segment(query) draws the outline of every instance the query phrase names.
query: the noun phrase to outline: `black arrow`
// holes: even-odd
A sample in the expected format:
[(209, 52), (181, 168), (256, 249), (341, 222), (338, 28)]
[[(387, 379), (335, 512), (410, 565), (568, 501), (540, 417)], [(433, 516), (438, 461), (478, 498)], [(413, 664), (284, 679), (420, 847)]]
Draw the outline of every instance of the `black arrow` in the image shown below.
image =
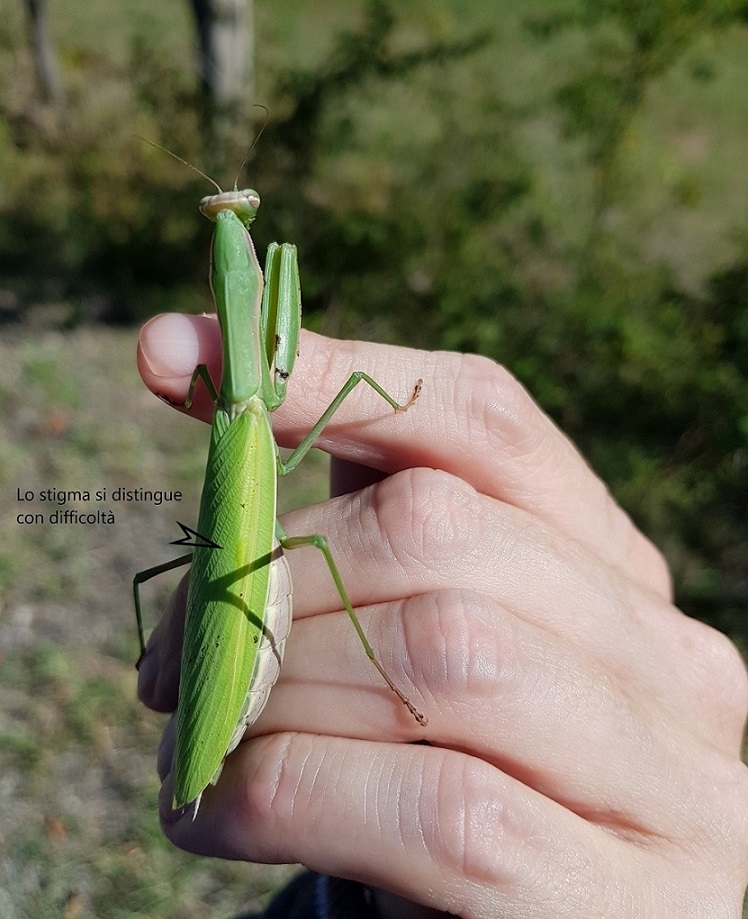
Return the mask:
[(222, 549), (223, 547), (182, 523), (176, 520), (184, 535), (182, 539), (172, 541), (170, 544), (174, 545), (199, 547), (215, 549)]

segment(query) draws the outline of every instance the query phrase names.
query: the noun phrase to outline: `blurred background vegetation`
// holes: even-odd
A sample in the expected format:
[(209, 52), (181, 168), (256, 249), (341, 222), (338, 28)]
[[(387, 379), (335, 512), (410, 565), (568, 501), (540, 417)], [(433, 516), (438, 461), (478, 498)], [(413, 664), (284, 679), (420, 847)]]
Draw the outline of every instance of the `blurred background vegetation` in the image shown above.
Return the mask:
[[(748, 0), (495, 0), (392, 0), (254, 3), (243, 92), (218, 106), (209, 80), (196, 77), (193, 13), (187, 4), (97, 0), (50, 10), (45, 30), (53, 69), (43, 72), (21, 0), (0, 0), (0, 377), (2, 516), (0, 524), (1, 643), (0, 799), (13, 815), (1, 830), (1, 915), (160, 916), (225, 915), (278, 881), (264, 874), (250, 895), (246, 872), (183, 860), (162, 843), (152, 813), (156, 784), (150, 770), (160, 725), (133, 703), (129, 578), (173, 537), (171, 513), (124, 508), (111, 534), (25, 531), (15, 523), (17, 487), (83, 488), (112, 483), (198, 491), (206, 440), (184, 419), (174, 418), (139, 389), (132, 361), (136, 325), (158, 310), (209, 310), (207, 271), (210, 228), (194, 205), (211, 187), (135, 135), (166, 146), (229, 186), (265, 116), (251, 102), (266, 104), (271, 116), (239, 182), (257, 187), (264, 202), (252, 233), (261, 252), (272, 238), (299, 245), (306, 325), (331, 334), (485, 353), (508, 366), (574, 440), (640, 526), (664, 549), (672, 565), (679, 605), (748, 646), (748, 172)], [(324, 465), (318, 457), (298, 499), (324, 495)], [(103, 582), (111, 584), (110, 604), (102, 604)]]

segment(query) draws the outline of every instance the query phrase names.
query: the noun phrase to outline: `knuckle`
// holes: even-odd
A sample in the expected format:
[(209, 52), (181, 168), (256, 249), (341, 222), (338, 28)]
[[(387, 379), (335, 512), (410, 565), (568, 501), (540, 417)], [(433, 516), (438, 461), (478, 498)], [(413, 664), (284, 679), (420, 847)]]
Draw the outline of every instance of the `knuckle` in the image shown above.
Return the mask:
[(507, 860), (507, 854), (516, 851), (516, 844), (521, 835), (517, 826), (517, 818), (499, 792), (495, 775), (488, 765), (479, 760), (446, 756), (439, 777), (436, 806), (433, 817), (423, 820), (434, 859), (449, 874), (456, 874), (471, 882), (484, 885), (507, 887), (517, 882), (516, 869), (511, 860)]
[(341, 366), (347, 370), (349, 364), (347, 343), (340, 342), (340, 351), (322, 350), (314, 353), (317, 360), (314, 370), (315, 388), (321, 395), (322, 401), (327, 401), (339, 390), (341, 386), (350, 375), (350, 371), (341, 370)]
[(730, 811), (733, 821), (737, 824), (730, 840), (731, 849), (733, 847), (738, 855), (741, 868), (745, 871), (748, 866), (748, 766), (741, 760), (734, 760), (730, 772), (730, 779), (728, 793), (731, 806)]
[[(441, 768), (434, 813), (422, 821), (430, 852), (445, 874), (490, 892), (490, 896), (526, 898), (527, 890), (546, 883), (559, 868), (557, 861), (559, 854), (553, 833), (534, 808), (529, 807), (515, 794), (502, 774), (485, 762), (475, 758), (450, 756), (447, 752)], [(569, 879), (569, 889), (575, 889), (574, 881), (579, 880), (579, 899), (585, 899), (591, 879), (591, 867), (588, 860), (567, 852), (563, 869)], [(586, 914), (581, 905), (578, 915)]]
[(748, 767), (736, 757), (715, 756), (703, 766), (703, 779), (701, 786), (703, 798), (694, 809), (696, 813), (690, 840), (698, 849), (718, 862), (722, 868), (741, 869), (748, 867)]
[(465, 416), (470, 426), (469, 435), (485, 440), (497, 438), (516, 446), (523, 444), (532, 428), (531, 419), (536, 413), (535, 405), (524, 387), (506, 368), (492, 360), (481, 356), (468, 354), (460, 357), (455, 388), (456, 398), (460, 400), (457, 417)]
[(442, 471), (417, 468), (399, 473), (381, 483), (377, 489), (375, 510), (379, 528), (379, 534), (386, 544), (388, 554), (404, 566), (410, 567), (414, 562), (420, 566), (446, 573), (456, 560), (471, 555), (481, 537), (480, 527), (475, 524), (482, 518), (476, 492), (462, 480)]
[(738, 832), (732, 834), (731, 842), (738, 841), (744, 859), (748, 857), (748, 767), (742, 760), (733, 759), (726, 768), (721, 785), (722, 796), (725, 803), (725, 809), (730, 816), (733, 826), (737, 824)]
[(736, 646), (726, 635), (699, 621), (685, 618), (686, 629), (683, 638), (697, 684), (718, 711), (725, 713), (742, 727), (748, 711), (748, 672), (744, 661)]
[(408, 642), (410, 657), (419, 679), (428, 684), (430, 692), (442, 702), (462, 707), (466, 699), (471, 701), (494, 698), (497, 692), (514, 692), (515, 675), (506, 662), (515, 659), (509, 621), (486, 596), (476, 591), (456, 588), (447, 588), (416, 598), (417, 614), (409, 617), (409, 622), (417, 623), (417, 631)]
[(636, 572), (639, 581), (668, 603), (673, 601), (673, 584), (671, 571), (665, 555), (636, 526), (628, 514), (624, 512), (604, 485), (599, 485), (604, 491), (602, 506), (605, 523), (605, 529), (610, 535), (612, 542), (620, 546), (624, 563), (632, 571)]
[[(648, 573), (647, 582), (655, 592), (668, 601), (672, 601), (674, 590), (672, 573), (667, 559), (663, 552), (647, 539), (642, 537), (632, 524), (633, 538), (644, 543), (642, 551), (644, 570)], [(636, 558), (635, 554), (631, 553), (631, 558)]]

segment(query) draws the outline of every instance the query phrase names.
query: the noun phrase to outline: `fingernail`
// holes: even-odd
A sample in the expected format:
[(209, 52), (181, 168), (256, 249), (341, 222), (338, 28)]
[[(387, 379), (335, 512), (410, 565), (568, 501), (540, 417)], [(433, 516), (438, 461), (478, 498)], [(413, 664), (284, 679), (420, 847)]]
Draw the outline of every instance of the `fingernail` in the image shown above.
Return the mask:
[[(171, 772), (176, 740), (176, 718), (174, 714), (170, 718), (163, 732), (157, 756), (157, 768), (159, 776), (164, 782)], [(170, 804), (171, 798), (168, 799)]]
[(137, 689), (139, 698), (146, 703), (152, 700), (154, 696), (158, 677), (158, 663), (157, 656), (154, 652), (155, 644), (150, 638), (144, 652), (137, 662), (136, 667), (138, 674)]
[(185, 808), (172, 809), (173, 793), (173, 787), (170, 773), (163, 777), (161, 788), (159, 794), (159, 816), (163, 825), (172, 825), (176, 823), (184, 816)]
[(141, 329), (139, 340), (139, 352), (152, 374), (158, 377), (179, 377), (190, 376), (199, 360), (199, 339), (192, 317), (176, 313), (159, 315), (148, 321)]
[[(188, 834), (196, 818), (200, 806), (201, 796), (196, 801), (173, 809), (173, 788), (170, 774), (164, 778), (159, 794), (159, 816), (161, 823), (165, 830), (181, 823), (180, 835), (184, 838), (184, 833)], [(179, 846), (183, 845), (180, 841), (172, 838), (172, 842)]]

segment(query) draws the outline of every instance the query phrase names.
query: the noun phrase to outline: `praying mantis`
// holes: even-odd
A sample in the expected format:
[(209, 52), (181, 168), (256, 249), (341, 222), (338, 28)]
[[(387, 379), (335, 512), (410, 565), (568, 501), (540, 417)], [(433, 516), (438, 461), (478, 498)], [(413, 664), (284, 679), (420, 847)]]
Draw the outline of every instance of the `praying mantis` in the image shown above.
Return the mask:
[(422, 381), (418, 381), (409, 400), (401, 405), (365, 372), (354, 372), (301, 443), (283, 461), (273, 435), (270, 414), (283, 403), (296, 356), (301, 322), (301, 302), (296, 247), (287, 243), (269, 245), (263, 275), (249, 231), (261, 201), (254, 189), (225, 192), (206, 175), (219, 192), (200, 201), (200, 212), (215, 223), (212, 247), (211, 283), (222, 336), (223, 370), (219, 389), (203, 363), (194, 368), (185, 405), (188, 409), (200, 379), (212, 397), (214, 412), (204, 484), (201, 498), (194, 553), (137, 573), (132, 584), (142, 660), (146, 652), (139, 585), (157, 575), (192, 561), (187, 603), (176, 722), (176, 741), (172, 765), (173, 809), (192, 807), (194, 819), (204, 790), (218, 780), (224, 761), (258, 717), (279, 674), (292, 616), (292, 583), (284, 551), (311, 545), (320, 550), (369, 660), (420, 725), (428, 722), (385, 671), (368, 641), (347, 594), (325, 535), (287, 536), (276, 517), (277, 479), (291, 472), (304, 457), (339, 406), (361, 381), (367, 384), (397, 412), (407, 411), (419, 394)]

